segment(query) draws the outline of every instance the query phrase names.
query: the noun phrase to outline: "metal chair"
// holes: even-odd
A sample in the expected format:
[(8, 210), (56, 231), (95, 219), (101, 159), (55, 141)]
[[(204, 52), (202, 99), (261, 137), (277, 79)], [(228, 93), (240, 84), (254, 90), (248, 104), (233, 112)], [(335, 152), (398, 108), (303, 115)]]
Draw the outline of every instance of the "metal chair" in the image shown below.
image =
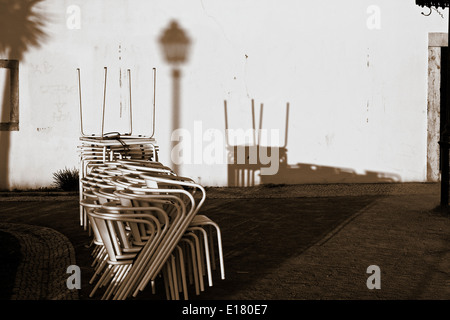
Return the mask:
[[(108, 211), (105, 207), (88, 212), (88, 214), (94, 221), (106, 250), (108, 254), (107, 262), (108, 266), (103, 274), (91, 292), (90, 297), (94, 295), (98, 288), (105, 286), (107, 287), (101, 299), (109, 299), (116, 291), (133, 265), (138, 255), (146, 245), (150, 245), (159, 241), (161, 229), (159, 222), (151, 213), (123, 213), (126, 212), (133, 212), (136, 208), (127, 208), (118, 206), (114, 207), (111, 206)], [(144, 208), (140, 208), (142, 212), (150, 212), (162, 210), (158, 208), (148, 207)], [(128, 232), (125, 231), (125, 224), (127, 227)]]

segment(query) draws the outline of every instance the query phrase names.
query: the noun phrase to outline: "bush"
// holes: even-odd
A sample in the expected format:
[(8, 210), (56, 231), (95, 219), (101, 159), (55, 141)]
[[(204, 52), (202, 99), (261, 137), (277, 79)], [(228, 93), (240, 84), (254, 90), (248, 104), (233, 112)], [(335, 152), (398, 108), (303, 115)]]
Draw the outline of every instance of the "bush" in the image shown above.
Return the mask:
[(77, 169), (75, 168), (71, 169), (65, 168), (63, 169), (56, 171), (58, 172), (53, 173), (54, 183), (55, 187), (64, 191), (78, 191), (79, 189), (79, 174)]

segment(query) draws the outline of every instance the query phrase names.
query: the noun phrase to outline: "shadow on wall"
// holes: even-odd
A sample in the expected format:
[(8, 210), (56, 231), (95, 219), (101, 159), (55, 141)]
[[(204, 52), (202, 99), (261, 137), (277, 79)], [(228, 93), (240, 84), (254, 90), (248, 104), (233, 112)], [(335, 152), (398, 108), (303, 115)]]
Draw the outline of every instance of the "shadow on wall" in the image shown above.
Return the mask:
[(289, 165), (287, 159), (287, 145), (289, 114), (289, 103), (287, 103), (286, 110), (286, 118), (285, 141), (283, 146), (264, 146), (260, 145), (260, 134), (262, 131), (262, 114), (263, 108), (261, 103), (260, 119), (258, 131), (256, 128), (255, 121), (254, 101), (252, 99), (253, 135), (254, 145), (230, 145), (229, 131), (228, 126), (227, 104), (225, 100), (225, 123), (228, 158), (227, 173), (227, 182), (228, 186), (254, 186), (260, 184), (317, 184), (340, 183), (376, 183), (401, 182), (401, 177), (396, 174), (381, 172), (367, 171), (363, 174), (358, 173), (352, 169), (303, 163), (299, 163), (295, 165)]
[[(19, 62), (22, 60), (24, 53), (32, 47), (39, 47), (41, 43), (45, 40), (47, 36), (44, 30), (45, 24), (45, 19), (43, 14), (38, 12), (38, 5), (46, 0), (2, 0), (0, 4), (0, 57), (6, 60), (15, 60)], [(11, 122), (10, 113), (11, 102), (10, 100), (12, 96), (10, 91), (12, 86), (9, 85), (9, 79), (5, 79), (5, 86), (1, 89), (2, 95), (0, 98), (1, 105), (0, 120), (2, 124), (0, 132), (0, 189), (9, 189), (9, 159), (11, 128), (7, 124)], [(18, 122), (17, 127), (13, 130), (18, 130)]]
[[(166, 29), (162, 33), (159, 39), (159, 43), (161, 47), (165, 61), (172, 67), (172, 105), (171, 116), (172, 122), (171, 127), (172, 133), (181, 127), (181, 123), (182, 113), (180, 101), (181, 93), (181, 65), (185, 63), (188, 60), (189, 48), (191, 44), (191, 40), (183, 29), (176, 20), (172, 20)], [(174, 172), (179, 173), (180, 169), (177, 164), (180, 159), (176, 159), (171, 165)], [(175, 149), (176, 141), (172, 139), (171, 150)]]
[(322, 166), (311, 164), (300, 163), (296, 165), (292, 165), (280, 166), (278, 173), (276, 175), (268, 176), (270, 175), (261, 176), (261, 183), (266, 184), (270, 183), (277, 184), (303, 184), (326, 183), (374, 183), (401, 182), (401, 177), (396, 174), (381, 172), (367, 171), (363, 174), (359, 174), (351, 169), (342, 168), (327, 166)]
[[(256, 146), (234, 146), (228, 148), (228, 164), (227, 168), (228, 176), (228, 186), (254, 186), (260, 184), (317, 184), (340, 183), (376, 183), (401, 182), (401, 177), (396, 174), (383, 172), (367, 171), (361, 174), (352, 169), (303, 163), (292, 165), (287, 164), (287, 149), (279, 147), (259, 147), (260, 151), (252, 151)], [(251, 160), (250, 152), (257, 154), (268, 154), (268, 158), (274, 161), (279, 158), (278, 163), (263, 164), (259, 156), (256, 162)], [(276, 174), (261, 174), (262, 170), (269, 170), (270, 166), (276, 170)], [(245, 163), (242, 161), (237, 162), (238, 158), (234, 155), (245, 154)], [(279, 156), (271, 157), (275, 151)]]

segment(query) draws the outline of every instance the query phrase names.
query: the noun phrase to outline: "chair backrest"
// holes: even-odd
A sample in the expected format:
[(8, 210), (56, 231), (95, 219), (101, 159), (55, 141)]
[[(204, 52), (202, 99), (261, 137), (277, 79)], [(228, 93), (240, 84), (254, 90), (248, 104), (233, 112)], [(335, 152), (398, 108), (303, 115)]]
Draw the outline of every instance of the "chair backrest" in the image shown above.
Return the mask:
[[(188, 227), (193, 218), (200, 208), (204, 201), (206, 194), (203, 187), (197, 184), (189, 182), (190, 178), (184, 181), (181, 179), (174, 179), (174, 180), (151, 176), (151, 179), (155, 179), (159, 183), (166, 183), (174, 186), (176, 188), (166, 189), (160, 189), (146, 188), (141, 186), (141, 190), (158, 195), (159, 194), (169, 194), (178, 195), (189, 199), (189, 206), (186, 207), (188, 210), (184, 216), (172, 230), (173, 232), (169, 234), (164, 244), (164, 247), (152, 261), (152, 270), (154, 270), (152, 277), (153, 279), (161, 269), (166, 260), (177, 244)], [(202, 192), (202, 197), (197, 203), (191, 193), (179, 187), (192, 188), (199, 188)], [(148, 174), (143, 174), (142, 177), (150, 179), (146, 175)]]
[[(150, 214), (137, 214), (133, 213), (129, 214), (125, 213), (127, 208), (116, 207), (113, 211), (103, 207), (95, 210), (88, 213), (95, 222), (104, 245), (108, 253), (108, 258), (111, 263), (130, 262), (129, 260), (135, 258), (137, 253), (141, 251), (144, 245), (149, 242), (156, 242), (160, 236), (161, 228), (157, 219)], [(154, 210), (154, 208), (146, 208), (146, 210)], [(127, 232), (126, 228), (130, 229)], [(113, 213), (117, 211), (120, 213)]]
[(80, 205), (85, 209), (92, 229), (94, 233), (94, 243), (98, 245), (104, 244), (103, 243), (103, 241), (96, 224), (94, 219), (88, 214), (96, 209), (100, 209), (101, 205), (95, 199), (89, 198), (87, 198), (85, 199), (80, 200)]
[(116, 196), (114, 194), (115, 188), (110, 186), (108, 186), (105, 188), (93, 189), (92, 191), (98, 198), (100, 204), (105, 204), (105, 203), (118, 200)]
[(186, 207), (183, 201), (178, 197), (174, 195), (166, 194), (135, 194), (132, 190), (126, 189), (128, 190), (117, 190), (115, 194), (123, 206), (131, 206), (136, 208), (145, 207), (158, 207), (164, 209), (164, 215), (157, 214), (157, 216), (160, 222), (165, 225), (171, 223), (173, 224), (183, 217), (182, 216), (186, 214)]

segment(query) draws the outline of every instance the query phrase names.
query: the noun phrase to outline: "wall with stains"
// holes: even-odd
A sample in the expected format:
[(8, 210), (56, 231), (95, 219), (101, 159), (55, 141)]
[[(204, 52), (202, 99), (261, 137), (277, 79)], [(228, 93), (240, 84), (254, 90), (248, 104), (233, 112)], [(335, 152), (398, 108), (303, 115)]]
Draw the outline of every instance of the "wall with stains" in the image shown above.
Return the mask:
[[(226, 152), (224, 133), (224, 101), (227, 101), (229, 126), (233, 129), (250, 129), (252, 125), (251, 100), (255, 102), (257, 113), (263, 103), (263, 129), (279, 131), (279, 141), (262, 141), (263, 144), (284, 145), (286, 103), (290, 105), (286, 165), (273, 180), (278, 183), (371, 182), (388, 181), (427, 181), (427, 99), (428, 33), (447, 31), (448, 10), (426, 16), (420, 14), (427, 11), (413, 2), (379, 0), (313, 1), (232, 0), (228, 1), (137, 0), (131, 1), (44, 0), (36, 2), (33, 12), (37, 12), (43, 36), (19, 52), (7, 43), (0, 47), (0, 59), (20, 58), (20, 131), (0, 133), (7, 159), (7, 168), (0, 180), (2, 189), (46, 187), (52, 183), (52, 173), (61, 168), (78, 166), (79, 108), (76, 68), (81, 70), (85, 131), (99, 131), (103, 91), (104, 67), (108, 67), (106, 131), (127, 131), (129, 107), (125, 71), (131, 69), (133, 100), (133, 126), (136, 131), (145, 134), (151, 131), (152, 67), (157, 68), (156, 115), (156, 134), (162, 162), (171, 163), (170, 150), (173, 89), (171, 67), (163, 58), (158, 39), (171, 20), (176, 20), (192, 41), (187, 62), (181, 66), (180, 91), (180, 124), (183, 129), (187, 153), (180, 171), (206, 185), (228, 185), (226, 156), (212, 163), (207, 158), (215, 155), (211, 150), (212, 138)], [(308, 180), (304, 178), (299, 168), (307, 168)], [(17, 9), (23, 1), (16, 1), (11, 6)], [(17, 37), (27, 30), (16, 29)], [(193, 150), (197, 145), (196, 158)]]

